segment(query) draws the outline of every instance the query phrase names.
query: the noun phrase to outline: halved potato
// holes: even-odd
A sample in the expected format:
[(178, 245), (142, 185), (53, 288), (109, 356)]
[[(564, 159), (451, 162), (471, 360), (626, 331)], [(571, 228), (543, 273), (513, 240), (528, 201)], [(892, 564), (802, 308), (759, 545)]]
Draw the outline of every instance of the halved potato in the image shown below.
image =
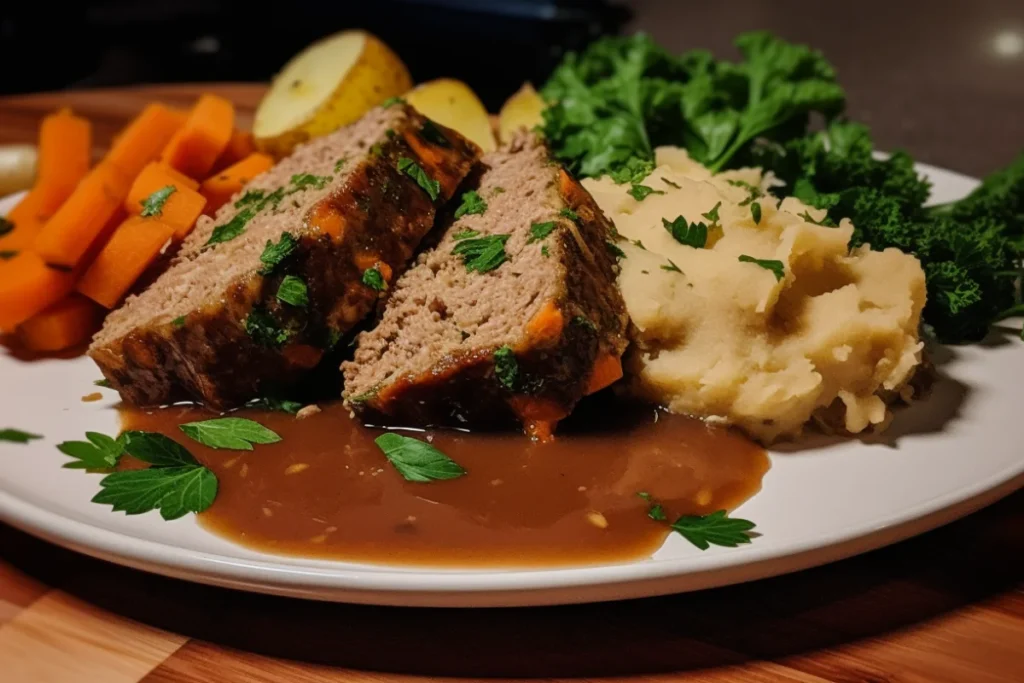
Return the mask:
[(541, 113), (545, 107), (545, 103), (530, 83), (524, 83), (522, 87), (504, 103), (499, 113), (499, 137), (502, 142), (507, 142), (518, 129), (523, 128), (530, 130), (543, 122)]
[(485, 152), (495, 150), (496, 143), (488, 112), (473, 90), (464, 82), (452, 79), (439, 79), (421, 84), (403, 96), (406, 101), (427, 117), (458, 132), (481, 147)]
[(329, 133), (360, 118), (370, 109), (389, 98), (407, 92), (412, 85), (408, 69), (391, 49), (376, 37), (364, 31), (345, 31), (325, 38), (311, 45), (290, 60), (275, 78), (256, 111), (252, 130), (258, 149), (278, 158), (288, 155), (298, 143)]
[(37, 149), (34, 145), (20, 144), (18, 145), (6, 145), (0, 146), (0, 197), (30, 188), (36, 176), (38, 157)]

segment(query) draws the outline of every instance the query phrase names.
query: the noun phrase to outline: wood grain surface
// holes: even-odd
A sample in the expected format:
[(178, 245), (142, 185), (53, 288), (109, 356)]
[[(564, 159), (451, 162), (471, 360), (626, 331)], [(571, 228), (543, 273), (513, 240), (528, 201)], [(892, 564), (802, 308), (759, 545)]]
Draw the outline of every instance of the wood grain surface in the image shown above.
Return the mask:
[[(516, 680), (646, 683), (674, 681), (727, 682), (1024, 682), (1024, 493), (1019, 492), (985, 510), (916, 539), (829, 566), (744, 585), (691, 594), (607, 604), (525, 609), (444, 610), (333, 605), (255, 595), (191, 584), (134, 571), (65, 551), (0, 524), (0, 681), (14, 683), (257, 682), (360, 682)], [(56, 107), (69, 106), (94, 121), (98, 154), (123, 122), (152, 98), (184, 106), (200, 92), (211, 90), (230, 96), (248, 118), (262, 91), (261, 85), (157, 86), (0, 99), (0, 143), (33, 141), (39, 118)]]

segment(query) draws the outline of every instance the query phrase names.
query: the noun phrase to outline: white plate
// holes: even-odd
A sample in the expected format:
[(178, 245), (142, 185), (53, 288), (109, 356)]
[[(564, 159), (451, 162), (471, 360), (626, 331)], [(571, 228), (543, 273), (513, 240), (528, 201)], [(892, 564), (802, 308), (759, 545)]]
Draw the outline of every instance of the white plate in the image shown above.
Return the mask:
[[(12, 426), (45, 435), (45, 439), (25, 446), (0, 442), (0, 518), (24, 530), (77, 551), (136, 568), (215, 585), (305, 598), (379, 604), (438, 606), (536, 605), (619, 599), (702, 589), (775, 575), (829, 562), (898, 541), (963, 516), (1017, 489), (1024, 481), (1024, 452), (1021, 448), (1020, 385), (1024, 378), (1024, 344), (1008, 337), (1005, 343), (940, 350), (942, 378), (932, 396), (901, 413), (888, 436), (893, 445), (855, 441), (834, 442), (771, 455), (772, 465), (761, 492), (738, 510), (743, 517), (755, 520), (761, 536), (748, 546), (700, 551), (673, 535), (653, 558), (624, 564), (536, 570), (445, 570), (371, 565), (275, 556), (242, 548), (202, 530), (191, 517), (168, 523), (154, 513), (130, 518), (89, 502), (101, 477), (61, 468), (66, 459), (53, 446), (62, 440), (81, 439), (85, 430), (113, 433), (118, 429), (114, 392), (104, 391), (105, 401), (84, 404), (80, 399), (100, 373), (87, 358), (24, 363), (0, 354), (0, 427)], [(958, 199), (977, 185), (972, 178), (932, 167), (918, 167), (933, 181), (935, 201)], [(15, 198), (0, 202), (0, 212), (10, 208)]]

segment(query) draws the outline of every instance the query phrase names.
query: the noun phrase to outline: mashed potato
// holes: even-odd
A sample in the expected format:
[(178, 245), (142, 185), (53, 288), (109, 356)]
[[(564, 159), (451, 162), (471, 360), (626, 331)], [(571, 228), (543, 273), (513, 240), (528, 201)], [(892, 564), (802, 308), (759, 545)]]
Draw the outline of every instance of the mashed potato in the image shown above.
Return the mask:
[[(889, 411), (880, 394), (901, 390), (921, 361), (922, 346), (917, 333), (925, 296), (925, 278), (918, 260), (897, 250), (848, 249), (853, 227), (847, 220), (836, 228), (817, 225), (825, 214), (789, 197), (780, 203), (769, 195), (756, 198), (761, 220), (755, 223), (750, 190), (766, 183), (758, 169), (745, 169), (713, 175), (677, 148), (657, 149), (657, 168), (641, 184), (658, 191), (638, 201), (608, 178), (583, 182), (629, 243), (619, 242), (624, 254), (619, 284), (637, 334), (627, 366), (633, 391), (676, 412), (723, 420), (766, 442), (798, 434), (813, 416), (853, 433), (888, 424)], [(712, 223), (704, 216), (718, 206), (719, 221), (710, 227), (705, 249), (680, 244), (663, 225), (662, 219)], [(782, 262), (781, 280), (771, 269), (739, 257)]]

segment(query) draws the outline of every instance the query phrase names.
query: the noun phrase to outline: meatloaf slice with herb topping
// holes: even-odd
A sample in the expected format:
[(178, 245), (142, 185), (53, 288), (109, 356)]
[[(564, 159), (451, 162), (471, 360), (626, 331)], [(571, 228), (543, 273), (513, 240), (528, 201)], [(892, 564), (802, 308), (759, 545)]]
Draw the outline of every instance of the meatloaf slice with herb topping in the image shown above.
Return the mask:
[(253, 181), (210, 219), (203, 220), (185, 241), (170, 268), (141, 293), (110, 314), (88, 350), (114, 388), (130, 403), (149, 406), (193, 398), (219, 410), (239, 405), (254, 397), (283, 391), (320, 360), (339, 338), (373, 309), (382, 290), (406, 267), (421, 239), (433, 225), (437, 207), (449, 199), (479, 157), (479, 149), (456, 133), (435, 124), (401, 102), (375, 109), (358, 122), (304, 146)]
[(533, 438), (548, 439), (555, 424), (570, 413), (580, 398), (611, 383), (621, 377), (620, 357), (625, 348), (627, 317), (615, 282), (617, 249), (608, 242), (614, 230), (586, 190), (548, 157), (546, 147), (533, 135), (522, 135), (505, 148), (482, 157), (482, 173), (470, 182), (436, 247), (420, 255), (415, 266), (397, 280), (377, 328), (359, 335), (353, 361), (343, 364), (346, 402), (358, 413), (408, 424), (495, 427), (520, 421)]

